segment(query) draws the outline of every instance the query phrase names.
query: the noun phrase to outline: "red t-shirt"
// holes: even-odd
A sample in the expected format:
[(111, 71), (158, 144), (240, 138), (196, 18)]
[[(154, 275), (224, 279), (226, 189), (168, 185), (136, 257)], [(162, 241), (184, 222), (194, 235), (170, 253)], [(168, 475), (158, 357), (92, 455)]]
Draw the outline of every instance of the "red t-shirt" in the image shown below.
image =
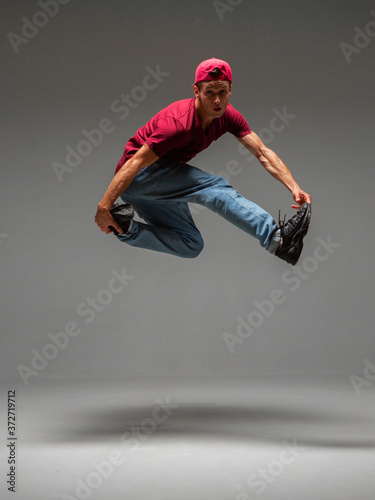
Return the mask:
[(159, 158), (164, 156), (183, 163), (187, 163), (200, 152), (207, 148), (211, 143), (228, 131), (237, 137), (242, 137), (250, 133), (251, 129), (242, 115), (229, 103), (222, 117), (213, 119), (211, 126), (206, 134), (201, 127), (195, 107), (195, 98), (177, 101), (164, 108), (142, 127), (136, 133), (127, 143), (123, 155), (117, 165), (116, 174), (127, 160), (137, 152), (145, 142)]

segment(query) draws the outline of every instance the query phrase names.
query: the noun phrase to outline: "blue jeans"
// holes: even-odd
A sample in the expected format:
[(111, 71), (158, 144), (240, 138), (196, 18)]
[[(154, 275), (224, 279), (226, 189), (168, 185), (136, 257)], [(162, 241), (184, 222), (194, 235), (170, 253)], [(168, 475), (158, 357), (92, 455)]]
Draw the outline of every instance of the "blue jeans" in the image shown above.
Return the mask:
[(118, 239), (132, 246), (144, 248), (188, 258), (197, 257), (204, 247), (203, 239), (193, 220), (188, 204), (193, 203), (203, 205), (257, 239), (270, 253), (275, 253), (279, 243), (280, 236), (274, 219), (260, 207), (242, 196), (221, 176), (212, 175), (190, 165), (174, 161), (165, 157), (159, 159), (139, 173), (121, 196), (122, 200), (133, 205), (135, 211), (146, 223), (137, 222), (133, 220), (128, 233), (117, 235)]

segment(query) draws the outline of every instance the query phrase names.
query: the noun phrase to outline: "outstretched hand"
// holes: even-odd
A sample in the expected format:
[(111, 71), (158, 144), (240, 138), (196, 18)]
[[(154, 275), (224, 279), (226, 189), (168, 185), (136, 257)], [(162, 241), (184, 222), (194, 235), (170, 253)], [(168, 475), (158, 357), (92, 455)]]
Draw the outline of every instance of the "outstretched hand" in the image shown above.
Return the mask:
[(296, 203), (296, 205), (291, 205), (291, 208), (299, 209), (302, 205), (302, 204), (306, 202), (310, 204), (311, 204), (311, 197), (310, 195), (299, 188), (298, 189), (292, 192), (293, 197)]
[(99, 207), (95, 216), (95, 221), (99, 227), (101, 231), (105, 232), (105, 234), (109, 234), (113, 232), (113, 231), (110, 227), (110, 226), (116, 229), (116, 231), (120, 234), (124, 233), (123, 232), (123, 231), (112, 216), (109, 210), (101, 209)]

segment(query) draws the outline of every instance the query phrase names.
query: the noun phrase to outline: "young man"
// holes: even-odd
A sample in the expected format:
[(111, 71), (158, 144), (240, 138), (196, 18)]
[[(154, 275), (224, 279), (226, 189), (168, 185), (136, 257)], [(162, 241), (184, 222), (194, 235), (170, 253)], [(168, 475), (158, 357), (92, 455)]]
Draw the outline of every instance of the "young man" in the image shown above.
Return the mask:
[[(264, 145), (260, 139), (250, 128), (242, 115), (229, 104), (232, 88), (232, 73), (229, 64), (222, 60), (211, 58), (200, 63), (196, 70), (194, 89), (194, 98), (174, 102), (156, 115), (133, 136), (126, 145), (124, 153), (117, 166), (115, 175), (98, 207), (95, 219), (101, 230), (107, 234), (114, 232), (119, 240), (130, 245), (167, 253), (182, 257), (197, 257), (203, 247), (203, 239), (193, 220), (188, 206), (189, 202), (204, 205), (257, 239), (266, 250), (293, 265), (297, 263), (303, 247), (303, 239), (307, 232), (311, 214), (311, 196), (301, 189), (287, 167), (275, 153)], [(254, 155), (270, 174), (286, 186), (290, 191), (296, 204), (291, 206), (299, 210), (290, 220), (277, 226), (275, 220), (259, 206), (244, 198), (222, 177), (209, 174), (188, 164), (191, 159), (226, 132), (230, 132)], [(132, 208), (146, 223), (132, 221)], [(120, 196), (127, 205), (115, 206), (114, 202)]]

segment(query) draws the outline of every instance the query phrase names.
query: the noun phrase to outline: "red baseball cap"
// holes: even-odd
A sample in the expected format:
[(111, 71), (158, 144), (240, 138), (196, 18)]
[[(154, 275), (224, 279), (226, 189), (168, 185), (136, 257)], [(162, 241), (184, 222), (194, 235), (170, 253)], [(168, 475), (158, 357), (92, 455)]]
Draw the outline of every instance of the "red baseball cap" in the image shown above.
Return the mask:
[[(199, 64), (196, 70), (195, 77), (195, 84), (206, 81), (221, 80), (226, 80), (232, 83), (232, 73), (231, 69), (229, 65), (226, 61), (214, 58), (209, 59), (204, 61)], [(214, 75), (211, 75), (211, 73), (215, 68), (219, 68), (223, 74), (218, 76)]]

